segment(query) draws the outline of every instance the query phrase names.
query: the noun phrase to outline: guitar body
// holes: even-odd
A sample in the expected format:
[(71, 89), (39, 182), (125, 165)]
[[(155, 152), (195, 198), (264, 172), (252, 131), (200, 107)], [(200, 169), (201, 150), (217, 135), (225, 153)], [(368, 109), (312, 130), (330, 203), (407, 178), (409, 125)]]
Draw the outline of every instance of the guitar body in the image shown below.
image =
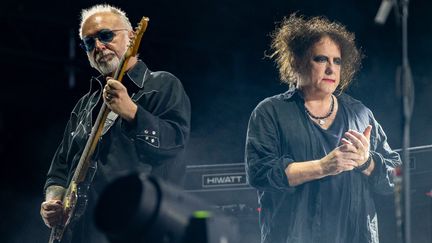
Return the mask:
[(63, 204), (64, 206), (63, 210), (64, 214), (63, 215), (62, 224), (54, 227), (53, 228), (50, 235), (49, 243), (67, 243), (71, 242), (73, 230), (74, 226), (85, 212), (88, 200), (88, 193), (97, 168), (96, 163), (92, 163), (95, 165), (89, 168), (87, 176), (85, 181), (77, 185), (74, 181), (71, 182), (69, 188), (71, 188), (70, 192), (66, 194), (63, 200)]

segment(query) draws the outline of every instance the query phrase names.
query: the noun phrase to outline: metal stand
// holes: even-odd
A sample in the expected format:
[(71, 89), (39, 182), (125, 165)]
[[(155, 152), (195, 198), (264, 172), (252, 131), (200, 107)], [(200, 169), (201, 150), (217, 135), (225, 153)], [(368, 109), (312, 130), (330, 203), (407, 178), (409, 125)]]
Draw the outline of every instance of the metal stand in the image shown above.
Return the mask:
[[(411, 243), (411, 212), (410, 189), (410, 161), (409, 157), (410, 137), (410, 126), (414, 101), (414, 86), (408, 58), (408, 12), (409, 0), (401, 0), (399, 4), (402, 10), (401, 16), (402, 24), (402, 66), (398, 69), (402, 72), (397, 72), (402, 76), (398, 79), (402, 81), (402, 113), (403, 117), (402, 158), (403, 163), (402, 174), (402, 179), (400, 176), (400, 172), (401, 168), (396, 168), (395, 189), (396, 217), (398, 221), (398, 242)], [(395, 0), (383, 0), (375, 20), (379, 25), (384, 23), (392, 7), (396, 9), (395, 14), (398, 18), (399, 10), (398, 2)], [(400, 191), (403, 195), (403, 204), (401, 202)], [(403, 221), (402, 218), (401, 207), (403, 205)]]
[(411, 243), (411, 209), (410, 190), (411, 186), (410, 173), (410, 165), (409, 152), (408, 148), (410, 147), (410, 127), (414, 101), (414, 92), (412, 76), (408, 58), (408, 10), (409, 0), (401, 0), (402, 10), (402, 80), (402, 95), (403, 117), (403, 143), (402, 147), (403, 161), (403, 180), (402, 178), (403, 185), (402, 189), (403, 195), (403, 209), (404, 215), (403, 215), (404, 243)]

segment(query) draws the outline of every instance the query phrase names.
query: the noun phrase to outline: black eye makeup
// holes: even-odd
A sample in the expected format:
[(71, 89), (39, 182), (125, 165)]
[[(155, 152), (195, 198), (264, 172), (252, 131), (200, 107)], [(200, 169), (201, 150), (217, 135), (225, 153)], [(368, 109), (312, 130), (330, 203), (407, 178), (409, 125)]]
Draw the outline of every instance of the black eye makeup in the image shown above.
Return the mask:
[(313, 61), (322, 63), (323, 62), (327, 62), (328, 60), (328, 58), (327, 57), (322, 55), (317, 55), (319, 56), (315, 56), (313, 59)]
[[(313, 56), (313, 61), (320, 63), (324, 63), (329, 61), (329, 58), (323, 55), (318, 55), (314, 57)], [(333, 63), (336, 65), (341, 65), (342, 63), (342, 62), (341, 58), (338, 57), (333, 59)]]

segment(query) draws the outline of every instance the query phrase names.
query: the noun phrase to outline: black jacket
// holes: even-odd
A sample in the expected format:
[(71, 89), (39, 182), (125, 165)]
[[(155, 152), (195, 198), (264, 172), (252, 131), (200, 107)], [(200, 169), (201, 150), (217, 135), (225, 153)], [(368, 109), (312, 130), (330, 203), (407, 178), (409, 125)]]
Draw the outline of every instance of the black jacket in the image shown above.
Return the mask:
[[(344, 172), (338, 175), (315, 180), (296, 186), (289, 185), (285, 170), (290, 163), (320, 159), (326, 155), (314, 130), (314, 125), (305, 112), (304, 101), (300, 92), (296, 90), (289, 91), (266, 99), (255, 108), (250, 118), (246, 142), (246, 153), (247, 173), (250, 184), (258, 189), (260, 207), (261, 243), (279, 243), (283, 242), (298, 243), (328, 242), (335, 243), (353, 242), (355, 243), (378, 242), (378, 228), (373, 193), (388, 194), (393, 192), (392, 170), (401, 163), (399, 155), (389, 147), (385, 133), (374, 117), (371, 111), (360, 102), (344, 94), (338, 96), (339, 104), (345, 115), (347, 128), (362, 132), (370, 123), (372, 127), (370, 150), (375, 162), (375, 168), (370, 177), (355, 171)], [(333, 195), (340, 199), (339, 205), (326, 205), (330, 192), (344, 192), (339, 195)], [(342, 210), (337, 212), (340, 217), (332, 216), (331, 210)], [(335, 234), (328, 236), (328, 231)]]
[[(105, 185), (107, 180), (111, 180), (120, 175), (133, 171), (140, 171), (154, 174), (167, 178), (167, 167), (175, 163), (178, 156), (184, 149), (190, 133), (190, 102), (179, 80), (169, 72), (151, 72), (143, 62), (139, 61), (125, 76), (123, 82), (131, 94), (133, 100), (137, 100), (138, 109), (134, 123), (130, 124), (121, 118), (115, 120), (109, 130), (104, 133), (96, 149), (94, 157), (98, 163), (97, 176), (102, 182), (98, 180), (94, 183)], [(95, 119), (93, 114), (99, 112), (96, 108), (97, 103), (101, 101), (101, 92), (103, 88), (104, 78), (92, 78), (90, 91), (79, 100), (72, 112), (64, 133), (63, 139), (56, 152), (49, 170), (45, 188), (51, 185), (58, 185), (66, 187), (79, 160)], [(112, 119), (117, 116), (113, 113), (108, 116)]]
[[(132, 98), (139, 107), (134, 121), (130, 123), (122, 119), (112, 112), (108, 115), (103, 134), (97, 146), (92, 160), (96, 168), (96, 172), (88, 194), (89, 198), (89, 204), (87, 210), (92, 211), (97, 197), (107, 184), (118, 177), (134, 172), (141, 172), (156, 175), (169, 180), (168, 173), (170, 168), (178, 168), (176, 164), (188, 140), (190, 131), (190, 102), (179, 80), (173, 75), (167, 72), (151, 72), (143, 62), (139, 61), (123, 78), (123, 82)], [(80, 99), (73, 110), (66, 127), (62, 141), (54, 155), (45, 185), (45, 189), (52, 184), (67, 187), (72, 177), (88, 138), (102, 101), (101, 94), (105, 81), (105, 77), (92, 78), (89, 92)], [(96, 231), (92, 222), (92, 212), (86, 212), (73, 232), (73, 242), (105, 242), (104, 237)]]

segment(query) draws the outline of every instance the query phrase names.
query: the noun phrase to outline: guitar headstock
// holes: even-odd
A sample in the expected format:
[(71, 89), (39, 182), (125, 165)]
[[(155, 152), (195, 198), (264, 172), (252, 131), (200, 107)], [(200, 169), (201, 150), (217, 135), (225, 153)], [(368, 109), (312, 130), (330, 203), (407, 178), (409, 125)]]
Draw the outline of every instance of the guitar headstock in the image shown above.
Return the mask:
[(131, 57), (137, 55), (141, 40), (144, 33), (146, 31), (149, 19), (148, 17), (144, 17), (144, 15), (136, 28), (135, 27), (134, 35), (131, 39), (127, 50), (125, 54), (125, 56), (126, 58)]

